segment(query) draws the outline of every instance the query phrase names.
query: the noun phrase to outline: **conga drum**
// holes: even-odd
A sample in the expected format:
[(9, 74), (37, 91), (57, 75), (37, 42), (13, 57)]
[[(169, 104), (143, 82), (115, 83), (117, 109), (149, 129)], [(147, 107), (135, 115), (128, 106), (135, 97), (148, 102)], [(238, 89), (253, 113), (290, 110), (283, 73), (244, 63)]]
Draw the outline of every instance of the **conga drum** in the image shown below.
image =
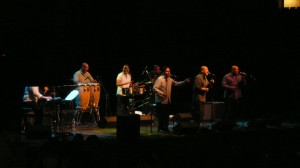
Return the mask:
[(87, 109), (89, 107), (90, 95), (91, 95), (90, 92), (90, 86), (89, 86), (85, 84), (81, 84), (83, 85), (79, 85), (78, 88), (79, 94), (78, 101), (77, 105), (82, 109)]
[(89, 101), (90, 106), (95, 107), (97, 107), (99, 103), (100, 97), (100, 93), (101, 89), (100, 88), (100, 84), (98, 83), (91, 83), (87, 84), (90, 86), (91, 93), (90, 96), (90, 103)]
[(137, 93), (139, 95), (144, 95), (146, 90), (145, 91), (145, 86), (141, 85), (142, 86), (138, 86)]

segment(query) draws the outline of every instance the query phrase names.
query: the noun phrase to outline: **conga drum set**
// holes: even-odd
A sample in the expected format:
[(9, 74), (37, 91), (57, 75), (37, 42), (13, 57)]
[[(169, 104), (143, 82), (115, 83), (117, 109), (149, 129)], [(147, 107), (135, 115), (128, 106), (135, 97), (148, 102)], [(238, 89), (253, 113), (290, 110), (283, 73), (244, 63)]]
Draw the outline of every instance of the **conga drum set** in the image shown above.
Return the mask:
[(74, 119), (75, 123), (75, 125), (79, 125), (81, 124), (81, 120), (84, 113), (90, 113), (90, 114), (92, 118), (92, 122), (93, 126), (97, 127), (99, 125), (97, 124), (100, 119), (99, 110), (99, 106), (98, 106), (100, 99), (100, 94), (101, 88), (99, 83), (88, 83), (86, 84), (79, 84), (77, 88), (79, 94), (76, 100), (76, 110)]

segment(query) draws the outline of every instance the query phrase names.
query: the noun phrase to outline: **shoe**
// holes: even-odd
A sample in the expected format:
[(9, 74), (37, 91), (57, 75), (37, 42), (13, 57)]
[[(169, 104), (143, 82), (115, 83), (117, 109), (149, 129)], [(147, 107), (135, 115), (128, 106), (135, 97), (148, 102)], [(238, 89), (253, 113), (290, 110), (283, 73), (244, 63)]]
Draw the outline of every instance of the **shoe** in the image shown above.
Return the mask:
[(172, 131), (168, 130), (164, 130), (160, 129), (159, 131), (158, 129), (158, 132), (163, 133), (170, 133)]
[(166, 131), (160, 129), (160, 130), (157, 131), (161, 133), (166, 133)]

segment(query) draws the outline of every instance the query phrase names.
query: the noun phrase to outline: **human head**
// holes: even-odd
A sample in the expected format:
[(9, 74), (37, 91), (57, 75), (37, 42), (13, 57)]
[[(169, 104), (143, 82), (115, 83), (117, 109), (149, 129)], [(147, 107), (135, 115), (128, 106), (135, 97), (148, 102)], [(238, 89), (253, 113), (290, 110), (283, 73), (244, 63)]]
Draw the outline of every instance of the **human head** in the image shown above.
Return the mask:
[(163, 69), (165, 77), (170, 77), (171, 73), (170, 67), (166, 66), (165, 65)]
[(126, 75), (128, 73), (129, 74), (130, 73), (130, 69), (128, 64), (124, 64), (123, 67), (123, 71)]
[(160, 74), (161, 73), (160, 66), (156, 65), (155, 64), (153, 68), (154, 70), (155, 75), (156, 74)]
[(206, 76), (208, 76), (209, 72), (208, 67), (206, 66), (201, 66), (200, 71), (201, 69), (201, 73), (202, 73)]
[(85, 63), (82, 63), (81, 71), (84, 73), (88, 71), (89, 69), (89, 65), (88, 64), (84, 62)]
[(43, 86), (43, 90), (46, 91), (50, 90), (49, 89), (49, 87), (47, 86)]
[(231, 69), (231, 73), (235, 75), (238, 74), (239, 74), (239, 67), (235, 65), (233, 65)]

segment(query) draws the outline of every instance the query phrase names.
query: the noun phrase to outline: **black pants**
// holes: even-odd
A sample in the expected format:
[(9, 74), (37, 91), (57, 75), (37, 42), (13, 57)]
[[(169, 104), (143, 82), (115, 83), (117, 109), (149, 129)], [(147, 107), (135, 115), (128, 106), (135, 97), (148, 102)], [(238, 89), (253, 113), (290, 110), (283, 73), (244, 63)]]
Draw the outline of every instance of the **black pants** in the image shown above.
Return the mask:
[(117, 115), (128, 115), (129, 113), (128, 107), (129, 105), (129, 96), (124, 96), (116, 95), (117, 99)]
[(203, 121), (204, 111), (205, 102), (197, 101), (196, 100), (193, 104), (193, 108), (192, 112), (194, 113), (192, 113), (194, 121), (199, 125), (201, 121), (202, 122)]
[(223, 118), (224, 121), (235, 123), (239, 119), (241, 119), (242, 115), (241, 107), (242, 101), (241, 99), (225, 98), (224, 100), (225, 106), (225, 110)]
[(158, 118), (158, 131), (161, 130), (168, 131), (169, 120), (169, 116), (171, 108), (171, 104), (165, 104), (157, 103), (156, 106), (157, 107), (156, 111)]

